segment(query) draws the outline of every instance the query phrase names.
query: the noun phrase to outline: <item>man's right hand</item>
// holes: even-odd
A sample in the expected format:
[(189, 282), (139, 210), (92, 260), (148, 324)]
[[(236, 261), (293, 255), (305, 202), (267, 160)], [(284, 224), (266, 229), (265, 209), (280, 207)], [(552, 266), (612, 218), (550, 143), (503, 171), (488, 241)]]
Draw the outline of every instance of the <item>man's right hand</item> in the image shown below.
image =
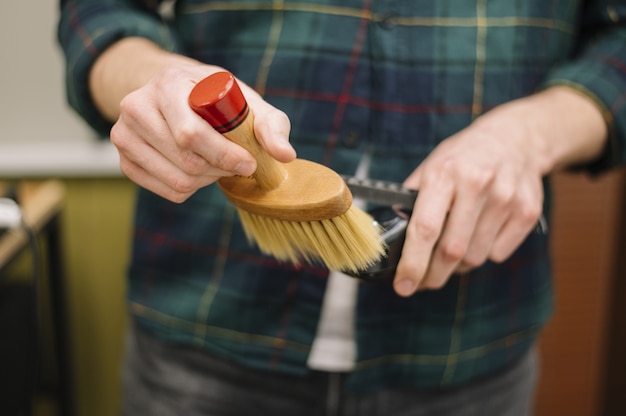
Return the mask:
[[(221, 177), (236, 175), (249, 176), (256, 170), (256, 161), (245, 149), (231, 142), (215, 130), (189, 107), (188, 100), (189, 94), (194, 85), (206, 76), (223, 69), (163, 51), (148, 41), (129, 37), (113, 45), (99, 58), (91, 73), (90, 84), (95, 103), (104, 115), (115, 122), (111, 132), (111, 140), (120, 153), (120, 167), (123, 173), (137, 184), (173, 202), (183, 202), (199, 189), (213, 183)], [(255, 116), (255, 133), (260, 143), (273, 157), (282, 162), (289, 162), (295, 158), (295, 151), (288, 142), (290, 124), (286, 115), (266, 102), (249, 87), (239, 81), (240, 86)]]

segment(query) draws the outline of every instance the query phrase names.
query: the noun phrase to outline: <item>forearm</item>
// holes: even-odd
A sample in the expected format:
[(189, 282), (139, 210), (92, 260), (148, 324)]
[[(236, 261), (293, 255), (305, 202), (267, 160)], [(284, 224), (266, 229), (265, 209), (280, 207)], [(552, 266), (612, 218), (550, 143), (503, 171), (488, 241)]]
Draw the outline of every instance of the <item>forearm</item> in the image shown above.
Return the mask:
[[(487, 128), (502, 130), (502, 123), (511, 122), (511, 125), (520, 126), (520, 121), (524, 121), (522, 125), (526, 126), (528, 130), (524, 136), (527, 143), (522, 144), (522, 148), (530, 149), (539, 166), (540, 171), (545, 174), (568, 167), (592, 162), (602, 154), (608, 139), (608, 127), (599, 105), (589, 97), (571, 87), (557, 86), (548, 89), (531, 96), (517, 100), (492, 110), (488, 115), (477, 120), (477, 123), (485, 123)], [(496, 117), (497, 113), (506, 117)]]
[(608, 138), (608, 130), (606, 121), (598, 105), (589, 97), (569, 87), (553, 87), (535, 96), (538, 114), (544, 115), (538, 121), (536, 127), (539, 135), (548, 138), (546, 152), (548, 172), (567, 168), (573, 166), (592, 162), (600, 156), (606, 145)]
[(192, 59), (165, 51), (157, 45), (146, 39), (135, 37), (129, 37), (121, 40), (109, 47), (95, 62), (89, 74), (89, 86), (93, 101), (103, 116), (112, 122), (116, 121), (120, 113), (119, 103), (126, 95), (144, 85), (159, 72), (168, 67), (187, 65), (198, 65), (199, 63)]

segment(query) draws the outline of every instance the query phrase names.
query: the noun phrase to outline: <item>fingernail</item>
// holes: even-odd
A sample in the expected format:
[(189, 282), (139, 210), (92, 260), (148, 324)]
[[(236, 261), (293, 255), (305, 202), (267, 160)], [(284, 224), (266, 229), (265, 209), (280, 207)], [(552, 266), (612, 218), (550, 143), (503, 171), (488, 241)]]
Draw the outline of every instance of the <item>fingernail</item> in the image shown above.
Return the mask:
[(239, 162), (235, 168), (235, 172), (239, 175), (244, 176), (251, 176), (254, 172), (256, 168), (255, 164), (251, 162)]
[(398, 281), (395, 285), (395, 289), (398, 294), (402, 296), (408, 296), (412, 295), (414, 291), (415, 285), (412, 280), (405, 279)]

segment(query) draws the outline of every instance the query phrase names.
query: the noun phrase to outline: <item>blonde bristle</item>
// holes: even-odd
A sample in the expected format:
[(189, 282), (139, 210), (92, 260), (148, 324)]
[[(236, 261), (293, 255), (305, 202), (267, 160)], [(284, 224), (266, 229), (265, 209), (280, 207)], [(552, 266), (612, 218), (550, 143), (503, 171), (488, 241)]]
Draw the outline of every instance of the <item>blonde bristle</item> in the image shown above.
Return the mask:
[(370, 215), (353, 205), (348, 211), (341, 215), (327, 220), (306, 222), (284, 221), (252, 214), (242, 209), (238, 210), (245, 233), (249, 241), (256, 244), (261, 251), (283, 261), (287, 261), (297, 264), (303, 261), (310, 263), (320, 261), (330, 269), (356, 272), (366, 269), (383, 256), (386, 248), (384, 242), (379, 235), (381, 231)]

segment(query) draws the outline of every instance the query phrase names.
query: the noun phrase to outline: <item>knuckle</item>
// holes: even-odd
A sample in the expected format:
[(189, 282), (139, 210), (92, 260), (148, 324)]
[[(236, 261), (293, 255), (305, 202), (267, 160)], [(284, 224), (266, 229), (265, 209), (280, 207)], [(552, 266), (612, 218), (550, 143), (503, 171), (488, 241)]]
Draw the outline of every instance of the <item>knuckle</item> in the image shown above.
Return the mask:
[(449, 158), (441, 162), (440, 166), (437, 166), (437, 169), (432, 170), (428, 171), (424, 178), (428, 184), (435, 184), (443, 178), (454, 178), (458, 176), (459, 166), (454, 159)]
[(225, 150), (218, 150), (213, 153), (213, 158), (211, 162), (214, 166), (225, 171), (232, 171), (237, 163), (233, 158), (232, 154)]
[(168, 66), (161, 69), (152, 79), (153, 86), (156, 90), (165, 91), (172, 86), (172, 80), (176, 80), (182, 77), (184, 74), (183, 70), (177, 66)]
[(175, 178), (171, 181), (170, 187), (175, 193), (183, 195), (189, 195), (195, 192), (198, 188), (198, 187), (195, 181), (192, 177), (185, 175), (180, 175)]
[(493, 181), (494, 177), (493, 173), (491, 170), (483, 168), (477, 168), (470, 170), (463, 175), (465, 179), (466, 186), (470, 189), (476, 192), (479, 192), (483, 190)]
[(187, 193), (173, 192), (165, 196), (165, 197), (172, 202), (179, 204), (180, 204), (186, 201), (193, 193)]
[(125, 143), (124, 136), (122, 132), (121, 131), (120, 123), (119, 122), (114, 124), (110, 131), (110, 140), (115, 146), (119, 148), (121, 147), (123, 148)]
[(134, 98), (133, 100), (134, 94), (132, 93), (129, 94), (123, 97), (119, 104), (121, 114), (129, 114), (133, 112), (135, 107), (134, 102)]
[(175, 134), (174, 133), (175, 140), (179, 148), (186, 149), (192, 148), (196, 142), (199, 135), (198, 130), (192, 126), (187, 124), (179, 127)]
[(455, 263), (459, 262), (464, 258), (467, 251), (467, 244), (459, 240), (452, 240), (454, 241), (444, 242), (440, 243), (439, 249), (440, 255), (444, 261), (449, 262), (453, 262)]
[(120, 108), (120, 113), (121, 117), (127, 117), (135, 121), (140, 113), (140, 105), (138, 101), (137, 94), (134, 92), (123, 97), (119, 104)]
[(271, 116), (275, 121), (275, 122), (288, 128), (290, 127), (290, 120), (286, 113), (276, 108), (272, 108), (270, 111)]
[(495, 187), (492, 193), (491, 198), (494, 204), (500, 207), (505, 207), (512, 203), (514, 199), (515, 191), (515, 187), (507, 184), (502, 184)]
[(413, 230), (418, 237), (422, 240), (430, 242), (434, 242), (438, 238), (440, 230), (435, 221), (427, 218), (418, 218)]
[(180, 162), (181, 170), (186, 174), (192, 176), (196, 176), (200, 175), (204, 172), (206, 168), (206, 164), (204, 160), (197, 154), (193, 152), (189, 151), (183, 151), (180, 155)]
[(541, 206), (534, 204), (520, 204), (520, 206), (517, 213), (518, 217), (522, 223), (527, 224), (535, 224), (539, 219), (541, 215), (542, 211)]
[(165, 83), (165, 85), (168, 85), (170, 81), (173, 77), (180, 77), (184, 75), (185, 71), (178, 66), (167, 66), (161, 70), (159, 74), (155, 78), (157, 82)]

